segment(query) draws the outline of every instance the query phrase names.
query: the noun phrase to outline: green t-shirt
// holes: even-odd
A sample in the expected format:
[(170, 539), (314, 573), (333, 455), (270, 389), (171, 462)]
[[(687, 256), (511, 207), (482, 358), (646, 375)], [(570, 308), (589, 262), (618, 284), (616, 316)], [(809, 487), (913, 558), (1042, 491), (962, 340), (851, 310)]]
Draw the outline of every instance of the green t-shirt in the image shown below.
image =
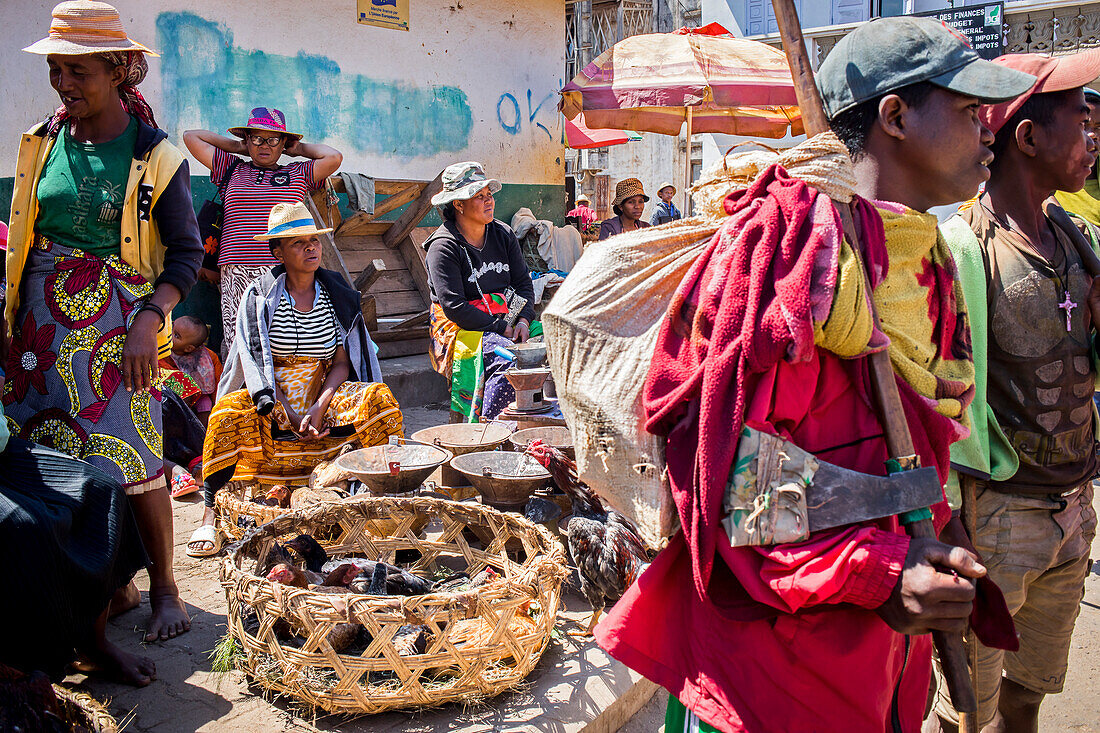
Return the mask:
[(40, 235), (63, 245), (79, 249), (99, 257), (119, 254), (123, 205), (138, 128), (136, 119), (131, 117), (129, 125), (121, 135), (112, 140), (97, 144), (80, 143), (72, 138), (67, 124), (55, 143), (39, 178), (37, 194), (39, 208), (34, 230)]

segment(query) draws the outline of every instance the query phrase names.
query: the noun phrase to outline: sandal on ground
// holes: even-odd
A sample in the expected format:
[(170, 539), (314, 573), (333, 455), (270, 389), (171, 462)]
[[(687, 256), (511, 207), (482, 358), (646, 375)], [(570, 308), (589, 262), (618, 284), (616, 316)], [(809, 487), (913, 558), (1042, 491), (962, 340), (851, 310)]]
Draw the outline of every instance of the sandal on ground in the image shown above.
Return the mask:
[[(186, 554), (192, 557), (200, 558), (212, 556), (217, 554), (221, 551), (222, 543), (222, 535), (214, 525), (206, 525), (204, 524), (195, 530), (188, 541)], [(208, 549), (192, 549), (191, 545), (199, 542), (208, 542), (212, 544), (212, 548)]]
[(179, 473), (174, 473), (171, 479), (171, 489), (170, 494), (171, 498), (176, 499), (192, 494), (201, 490), (202, 487), (198, 484), (190, 473), (184, 472)]

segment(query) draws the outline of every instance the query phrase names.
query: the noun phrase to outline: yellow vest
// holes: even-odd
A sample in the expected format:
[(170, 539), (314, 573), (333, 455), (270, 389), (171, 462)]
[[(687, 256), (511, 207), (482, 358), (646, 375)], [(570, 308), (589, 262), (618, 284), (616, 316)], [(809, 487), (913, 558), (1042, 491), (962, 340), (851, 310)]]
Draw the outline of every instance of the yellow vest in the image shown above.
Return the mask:
[[(165, 140), (160, 140), (143, 157), (132, 159), (125, 194), (121, 222), (120, 257), (152, 284), (162, 272), (165, 248), (150, 213), (184, 159), (181, 152)], [(37, 201), (37, 183), (56, 138), (45, 136), (45, 125), (39, 125), (23, 134), (18, 150), (16, 175), (12, 200), (6, 261), (7, 297), (4, 316), (10, 333), (14, 330), (15, 318), (19, 305), (21, 278), (33, 240), (38, 210)], [(158, 346), (161, 357), (170, 352), (171, 318), (167, 315), (165, 324), (158, 333)], [(139, 194), (148, 193), (151, 185), (151, 200), (139, 206)]]

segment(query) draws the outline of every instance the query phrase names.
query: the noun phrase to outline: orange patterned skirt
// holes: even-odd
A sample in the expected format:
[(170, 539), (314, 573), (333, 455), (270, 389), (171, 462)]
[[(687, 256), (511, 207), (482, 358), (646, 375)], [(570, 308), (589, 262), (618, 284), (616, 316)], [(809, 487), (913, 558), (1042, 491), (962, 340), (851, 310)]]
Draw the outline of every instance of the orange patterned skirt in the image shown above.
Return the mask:
[[(343, 428), (349, 435), (310, 441), (274, 438), (272, 429), (289, 430), (289, 422), (282, 406), (279, 402), (268, 416), (259, 416), (246, 389), (232, 392), (219, 399), (211, 412), (203, 452), (203, 477), (236, 464), (233, 480), (270, 484), (305, 485), (318, 462), (335, 459), (343, 446), (355, 442), (367, 447), (385, 443), (390, 436), (404, 436), (401, 411), (388, 386), (381, 383), (346, 382), (336, 390), (325, 414), (325, 426), (331, 429)], [(316, 399), (328, 370), (328, 362), (302, 357), (275, 359), (275, 374), (278, 385), (296, 412), (303, 413)]]

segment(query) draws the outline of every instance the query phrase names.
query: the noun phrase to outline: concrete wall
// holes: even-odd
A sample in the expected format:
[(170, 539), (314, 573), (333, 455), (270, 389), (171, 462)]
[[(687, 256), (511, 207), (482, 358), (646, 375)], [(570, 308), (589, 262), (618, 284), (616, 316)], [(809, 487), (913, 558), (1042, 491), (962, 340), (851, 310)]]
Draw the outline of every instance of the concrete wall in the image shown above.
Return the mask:
[[(356, 24), (355, 0), (228, 2), (218, 0), (114, 0), (130, 36), (162, 53), (160, 59), (150, 59), (150, 74), (140, 87), (173, 142), (181, 143), (182, 130), (198, 127), (219, 130), (245, 122), (250, 108), (263, 105), (284, 110), (289, 128), (304, 132), (307, 140), (326, 142), (344, 152), (344, 169), (384, 178), (430, 179), (451, 162), (481, 160), (490, 174), (513, 186), (512, 197), (542, 203), (544, 214), (560, 216), (564, 211), (562, 127), (556, 105), (564, 67), (564, 0), (487, 1), (421, 0), (411, 4), (409, 33)], [(49, 86), (44, 58), (17, 51), (46, 34), (54, 0), (6, 0), (0, 4), (0, 20), (7, 40), (0, 94), (9, 103), (0, 123), (0, 173), (13, 174), (18, 135), (56, 107), (58, 97)]]

